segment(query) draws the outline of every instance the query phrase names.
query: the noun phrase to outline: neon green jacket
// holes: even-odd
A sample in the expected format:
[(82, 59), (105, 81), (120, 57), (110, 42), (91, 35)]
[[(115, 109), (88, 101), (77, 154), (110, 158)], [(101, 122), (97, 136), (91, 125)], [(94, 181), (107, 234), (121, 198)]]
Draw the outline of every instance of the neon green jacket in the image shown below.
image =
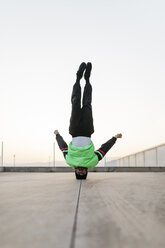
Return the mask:
[(105, 143), (101, 145), (101, 147), (97, 150), (95, 150), (92, 140), (90, 145), (85, 147), (75, 147), (71, 144), (73, 143), (71, 141), (68, 147), (67, 143), (64, 140), (62, 136), (59, 134), (57, 134), (56, 137), (59, 147), (63, 153), (64, 157), (66, 160), (67, 164), (71, 166), (73, 168), (77, 168), (78, 166), (82, 167), (91, 168), (95, 167), (98, 163), (105, 155), (115, 143), (116, 141), (116, 137), (113, 137)]
[(92, 141), (91, 140), (91, 144), (89, 146), (85, 147), (74, 147), (71, 141), (68, 147), (68, 152), (66, 156), (66, 160), (67, 164), (71, 166), (73, 168), (75, 168), (79, 166), (82, 167), (91, 168), (95, 167), (98, 163), (99, 161), (98, 157), (94, 152), (94, 145)]

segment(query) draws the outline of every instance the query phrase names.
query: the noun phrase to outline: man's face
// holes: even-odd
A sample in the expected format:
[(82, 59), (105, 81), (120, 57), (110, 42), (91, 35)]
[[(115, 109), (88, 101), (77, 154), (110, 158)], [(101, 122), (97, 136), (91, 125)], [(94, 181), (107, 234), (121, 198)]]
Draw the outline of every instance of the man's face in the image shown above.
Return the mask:
[(84, 176), (87, 172), (87, 168), (81, 167), (79, 167), (75, 169), (76, 173), (82, 176), (83, 174)]

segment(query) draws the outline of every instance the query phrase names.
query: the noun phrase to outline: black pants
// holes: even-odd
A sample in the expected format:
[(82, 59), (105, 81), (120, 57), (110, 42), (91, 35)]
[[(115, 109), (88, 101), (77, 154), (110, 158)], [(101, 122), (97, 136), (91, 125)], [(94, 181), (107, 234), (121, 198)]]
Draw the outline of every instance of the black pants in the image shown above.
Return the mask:
[(73, 136), (71, 137), (82, 136), (91, 137), (91, 134), (94, 133), (93, 119), (92, 112), (92, 108), (91, 104), (92, 98), (92, 87), (88, 79), (86, 82), (83, 95), (82, 108), (81, 105), (81, 91), (80, 80), (78, 77), (75, 84), (74, 84), (71, 98), (72, 108), (71, 116), (70, 120), (69, 133)]

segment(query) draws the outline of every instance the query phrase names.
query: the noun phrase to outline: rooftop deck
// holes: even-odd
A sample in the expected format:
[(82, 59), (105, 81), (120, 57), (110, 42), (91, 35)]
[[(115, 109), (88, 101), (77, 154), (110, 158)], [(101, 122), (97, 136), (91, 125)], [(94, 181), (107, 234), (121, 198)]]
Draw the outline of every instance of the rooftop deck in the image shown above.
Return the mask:
[(119, 173), (89, 173), (86, 181), (76, 181), (73, 173), (9, 173), (5, 172), (0, 174), (0, 247), (5, 248), (56, 248), (80, 248), (84, 247), (97, 248), (144, 248), (161, 248), (165, 247), (165, 173), (155, 173), (151, 172), (145, 173)]

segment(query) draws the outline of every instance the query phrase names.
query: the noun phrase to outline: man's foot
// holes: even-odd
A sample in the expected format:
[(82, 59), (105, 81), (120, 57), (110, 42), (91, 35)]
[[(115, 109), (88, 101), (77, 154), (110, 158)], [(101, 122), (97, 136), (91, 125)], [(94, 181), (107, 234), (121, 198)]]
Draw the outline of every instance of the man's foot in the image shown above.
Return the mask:
[(81, 79), (83, 75), (85, 68), (86, 70), (86, 65), (83, 61), (83, 63), (80, 64), (82, 65), (80, 65), (78, 70), (77, 73), (77, 77)]
[(89, 61), (86, 66), (86, 70), (84, 76), (85, 80), (89, 80), (90, 75), (91, 73), (92, 65)]

